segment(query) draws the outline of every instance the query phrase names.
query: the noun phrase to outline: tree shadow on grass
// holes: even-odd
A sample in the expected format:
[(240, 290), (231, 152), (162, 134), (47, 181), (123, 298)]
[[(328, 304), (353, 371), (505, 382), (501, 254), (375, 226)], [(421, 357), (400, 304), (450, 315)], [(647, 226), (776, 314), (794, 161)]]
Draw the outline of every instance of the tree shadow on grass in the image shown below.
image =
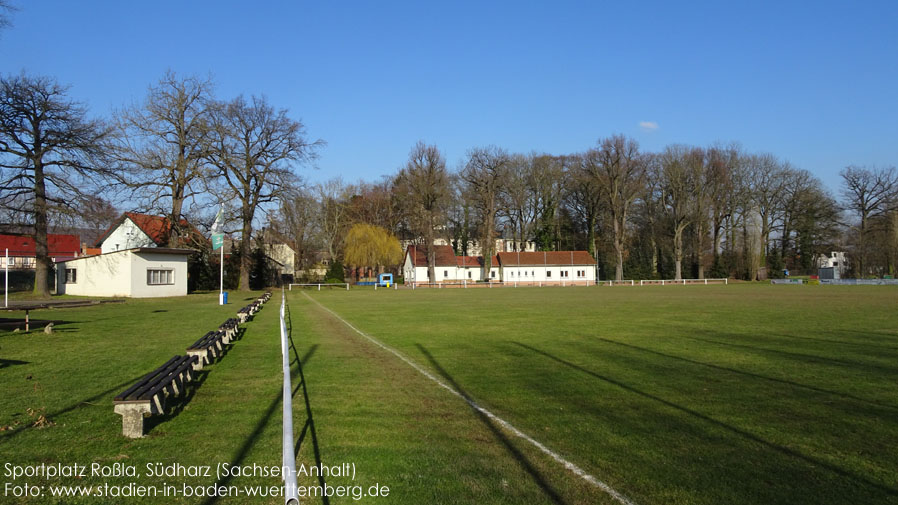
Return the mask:
[[(898, 368), (868, 363), (862, 363), (855, 361), (832, 358), (765, 347), (693, 336), (678, 335), (682, 338), (722, 346), (742, 349), (761, 354), (772, 354), (789, 358), (807, 364), (822, 364), (864, 371), (874, 369), (894, 375), (898, 375)], [(736, 339), (745, 337), (741, 335), (714, 333), (706, 333), (718, 337), (724, 337)]]
[(416, 344), (417, 348), (428, 360), (435, 369), (466, 401), (474, 413), (481, 422), (505, 448), (518, 463), (525, 472), (530, 475), (534, 482), (554, 503), (561, 504), (565, 503), (561, 496), (554, 490), (539, 471), (520, 450), (516, 448), (512, 442), (492, 420), (481, 411), (473, 407), (476, 403), (457, 382), (435, 359), (423, 345)]
[(615, 379), (605, 376), (541, 350), (519, 342), (511, 342), (516, 345), (564, 365), (621, 388), (629, 392), (662, 404), (668, 407), (695, 417), (730, 432), (756, 443), (760, 444), (776, 452), (799, 460), (813, 467), (823, 468), (841, 477), (853, 480), (857, 483), (874, 488), (891, 496), (898, 496), (898, 490), (883, 484), (871, 480), (865, 477), (825, 461), (804, 454), (796, 450), (776, 444), (754, 434), (712, 418), (706, 415), (636, 388)]
[[(609, 339), (599, 337), (595, 337), (596, 340), (667, 358), (713, 369), (763, 380), (783, 384), (792, 387), (830, 395), (844, 399), (847, 399), (873, 406), (893, 410), (898, 410), (898, 406), (879, 403), (846, 393), (839, 392), (800, 383), (785, 379), (767, 376), (714, 364), (707, 363), (646, 348)], [(514, 343), (518, 345), (523, 345), (516, 342)]]
[(0, 358), (0, 369), (12, 366), (29, 364), (31, 362), (16, 360), (9, 360)]

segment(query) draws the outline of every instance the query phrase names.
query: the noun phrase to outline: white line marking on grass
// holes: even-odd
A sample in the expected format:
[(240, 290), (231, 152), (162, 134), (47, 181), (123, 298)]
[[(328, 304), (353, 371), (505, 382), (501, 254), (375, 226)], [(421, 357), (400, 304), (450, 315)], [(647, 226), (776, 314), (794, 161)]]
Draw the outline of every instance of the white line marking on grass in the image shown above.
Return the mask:
[(307, 293), (303, 292), (304, 296), (357, 333), (371, 342), (394, 355), (426, 377), (454, 395), (462, 399), (474, 409), (486, 416), (516, 436), (528, 442), (582, 479), (605, 492), (617, 501), (624, 505), (635, 505), (635, 503), (605, 483), (585, 471), (575, 464), (567, 460), (541, 443), (521, 431), (506, 421), (476, 403), (448, 385), (417, 364), (413, 361), (394, 349), (384, 344), (357, 328), (333, 311), (312, 298)]

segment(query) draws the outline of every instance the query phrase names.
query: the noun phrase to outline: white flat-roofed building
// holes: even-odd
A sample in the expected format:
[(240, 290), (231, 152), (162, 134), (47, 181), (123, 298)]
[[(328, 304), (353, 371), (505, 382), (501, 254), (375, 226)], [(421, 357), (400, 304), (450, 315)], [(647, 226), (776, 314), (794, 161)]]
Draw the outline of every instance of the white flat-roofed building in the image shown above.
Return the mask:
[(146, 247), (111, 252), (103, 254), (78, 258), (57, 262), (57, 293), (71, 295), (144, 298), (155, 297), (183, 296), (187, 294), (187, 259), (192, 250), (155, 247)]

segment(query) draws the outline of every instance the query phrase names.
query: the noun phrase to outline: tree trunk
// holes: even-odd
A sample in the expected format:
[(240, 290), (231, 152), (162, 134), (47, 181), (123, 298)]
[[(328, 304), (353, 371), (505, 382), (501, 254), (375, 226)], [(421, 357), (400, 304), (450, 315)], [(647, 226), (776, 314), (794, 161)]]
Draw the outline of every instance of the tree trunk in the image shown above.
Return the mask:
[(240, 246), (240, 271), (238, 289), (240, 291), (245, 291), (250, 289), (250, 272), (252, 265), (251, 248), (252, 221), (253, 217), (249, 207), (244, 204), (242, 215), (243, 219), (242, 234)]
[(434, 241), (435, 239), (433, 218), (431, 217), (426, 235), (427, 245), (426, 243), (428, 274), (429, 276), (428, 282), (432, 283), (436, 282), (435, 265), (435, 250)]
[(35, 279), (33, 292), (36, 297), (49, 298), (48, 278), (51, 267), (48, 252), (48, 209), (46, 199), (46, 190), (42, 162), (35, 160), (34, 166), (35, 194), (35, 220), (34, 225), (36, 252)]
[(167, 243), (168, 247), (178, 247), (182, 245), (179, 240), (180, 233), (180, 217), (182, 213), (183, 205), (183, 198), (172, 198), (172, 212), (170, 218), (170, 228), (168, 231), (168, 236)]
[(614, 244), (616, 257), (615, 280), (619, 281), (623, 280), (623, 241), (622, 232), (620, 229), (620, 224), (616, 218), (614, 220), (614, 235), (615, 233)]
[(587, 242), (588, 252), (595, 258), (597, 257), (596, 250), (596, 236), (595, 232), (596, 220), (596, 216), (591, 215), (587, 218), (588, 226)]
[(675, 248), (675, 280), (682, 280), (682, 259), (683, 255), (682, 240), (682, 230), (678, 228), (675, 232), (674, 242)]

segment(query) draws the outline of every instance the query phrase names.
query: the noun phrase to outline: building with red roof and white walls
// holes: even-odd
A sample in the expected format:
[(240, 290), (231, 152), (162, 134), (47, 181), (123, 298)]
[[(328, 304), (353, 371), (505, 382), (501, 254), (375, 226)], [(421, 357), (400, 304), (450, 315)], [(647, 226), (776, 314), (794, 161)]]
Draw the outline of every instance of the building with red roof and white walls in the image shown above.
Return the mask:
[[(5, 254), (8, 249), (9, 261), (9, 269), (34, 269), (36, 265), (36, 244), (33, 236), (24, 234), (0, 234), (0, 268), (6, 268)], [(56, 261), (79, 257), (82, 249), (79, 235), (61, 234), (48, 234), (48, 254), (52, 261)]]

